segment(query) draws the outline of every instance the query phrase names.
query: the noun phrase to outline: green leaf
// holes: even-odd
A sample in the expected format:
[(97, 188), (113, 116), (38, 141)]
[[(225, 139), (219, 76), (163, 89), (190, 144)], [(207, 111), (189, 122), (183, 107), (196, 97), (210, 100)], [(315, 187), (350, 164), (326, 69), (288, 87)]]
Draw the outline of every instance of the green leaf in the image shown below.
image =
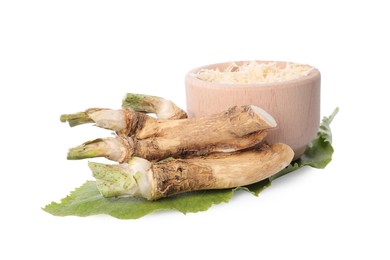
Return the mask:
[(332, 146), (332, 133), (330, 127), (330, 125), (339, 110), (337, 107), (332, 114), (328, 117), (324, 117), (321, 124), (318, 132), (316, 138), (311, 141), (307, 147), (303, 155), (299, 158), (293, 162), (286, 168), (274, 176), (270, 177), (270, 182), (282, 176), (305, 166), (310, 166), (316, 168), (322, 169), (326, 167), (328, 163), (332, 160), (332, 157), (334, 150)]
[(62, 199), (60, 203), (52, 202), (42, 209), (51, 214), (58, 216), (67, 216), (71, 215), (80, 216), (87, 216), (101, 214), (107, 214), (120, 219), (136, 219), (156, 211), (167, 210), (176, 210), (183, 213), (204, 211), (210, 208), (212, 205), (224, 202), (229, 202), (236, 190), (244, 190), (249, 192), (256, 196), (263, 190), (269, 186), (273, 180), (298, 169), (304, 166), (310, 166), (316, 168), (324, 168), (331, 160), (333, 152), (330, 124), (338, 111), (337, 107), (330, 117), (324, 117), (318, 133), (315, 139), (311, 142), (303, 155), (279, 173), (266, 180), (244, 187), (239, 187), (232, 189), (215, 190), (199, 191), (181, 194), (155, 201), (148, 201), (144, 199), (128, 198), (115, 198), (108, 199), (103, 197), (97, 189), (95, 181), (87, 181), (80, 187), (76, 189), (68, 196)]
[[(229, 201), (233, 195), (234, 191), (239, 188), (233, 189), (198, 191), (189, 193), (185, 193), (156, 201), (148, 201), (144, 199), (130, 198), (114, 198), (108, 199), (103, 197), (97, 189), (95, 181), (87, 181), (80, 187), (75, 190), (68, 196), (62, 199), (60, 203), (52, 202), (44, 208), (45, 211), (57, 216), (66, 216), (70, 215), (83, 216), (87, 216), (101, 214), (107, 214), (120, 219), (135, 219), (156, 211), (163, 210), (176, 210), (183, 213), (205, 211), (213, 205)], [(254, 193), (259, 192), (264, 187), (268, 186), (269, 180), (264, 181), (253, 185), (255, 189)]]

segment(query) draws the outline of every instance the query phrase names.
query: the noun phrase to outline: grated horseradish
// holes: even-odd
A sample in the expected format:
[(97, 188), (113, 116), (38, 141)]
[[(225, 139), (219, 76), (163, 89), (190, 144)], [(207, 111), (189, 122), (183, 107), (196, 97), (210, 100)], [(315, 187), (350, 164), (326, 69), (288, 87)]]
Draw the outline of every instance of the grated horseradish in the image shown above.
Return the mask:
[(220, 72), (219, 68), (213, 69), (201, 69), (196, 73), (196, 77), (202, 80), (211, 82), (232, 84), (237, 83), (257, 83), (278, 82), (290, 80), (299, 78), (303, 76), (307, 76), (313, 68), (313, 67), (306, 65), (286, 62), (284, 67), (278, 66), (276, 62), (268, 62), (268, 63), (252, 61), (241, 65), (231, 62), (229, 66), (224, 70)]

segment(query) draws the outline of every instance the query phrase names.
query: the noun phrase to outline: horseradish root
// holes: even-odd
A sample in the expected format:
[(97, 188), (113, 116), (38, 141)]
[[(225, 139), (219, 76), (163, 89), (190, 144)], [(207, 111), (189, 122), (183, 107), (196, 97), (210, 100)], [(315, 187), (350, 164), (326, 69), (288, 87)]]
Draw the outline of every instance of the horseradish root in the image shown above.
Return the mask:
[(110, 129), (115, 131), (119, 131), (126, 127), (128, 118), (126, 118), (127, 114), (126, 110), (147, 113), (154, 113), (158, 119), (166, 119), (170, 120), (175, 119), (182, 119), (187, 118), (186, 112), (176, 106), (173, 102), (160, 97), (140, 94), (127, 93), (122, 101), (122, 105), (123, 111), (119, 110), (119, 111), (101, 108), (92, 108), (85, 111), (72, 114), (63, 114), (60, 118), (61, 122), (68, 122), (71, 127), (87, 123), (92, 123), (96, 122), (99, 127)]
[(171, 101), (160, 97), (140, 94), (127, 93), (124, 97), (122, 103), (122, 108), (130, 108), (136, 111), (148, 113), (154, 113), (158, 119), (182, 119), (187, 118), (187, 113), (178, 107)]
[(291, 148), (287, 145), (278, 143), (279, 144), (264, 145), (260, 148), (232, 153), (221, 153), (213, 154), (203, 157), (198, 157), (186, 159), (175, 159), (158, 162), (153, 162), (137, 157), (133, 157), (126, 163), (115, 165), (111, 165), (89, 162), (89, 166), (97, 182), (97, 186), (99, 190), (104, 197), (142, 197), (150, 200), (154, 200), (176, 194), (190, 191), (212, 189), (222, 189), (248, 185), (265, 179), (275, 174), (287, 166), (291, 161), (294, 154)]
[(256, 145), (263, 141), (267, 133), (267, 129), (277, 126), (275, 120), (265, 111), (255, 106), (235, 106), (224, 112), (210, 116), (190, 119), (170, 120), (158, 120), (141, 113), (130, 110), (111, 110), (103, 109), (91, 112), (89, 116), (98, 126), (118, 131), (119, 136), (112, 138), (97, 139), (80, 145), (69, 150), (68, 159), (79, 159), (97, 157), (103, 157), (120, 162), (128, 161), (133, 156), (141, 157), (150, 160), (159, 160), (164, 158), (191, 155), (202, 155), (214, 152), (230, 152), (245, 149)]
[(160, 120), (149, 116), (143, 113), (135, 111), (131, 109), (122, 109), (116, 110), (101, 108), (95, 108), (73, 114), (61, 115), (61, 121), (64, 122), (68, 121), (71, 126), (79, 125), (85, 123), (95, 123), (96, 126), (115, 131), (121, 135), (135, 136), (142, 139), (154, 136), (169, 135), (175, 135), (179, 132), (188, 131), (195, 132), (199, 130), (208, 134), (212, 134), (212, 132), (218, 130), (219, 127), (229, 128), (228, 130), (236, 133), (241, 136), (249, 133), (248, 131), (253, 132), (251, 129), (255, 131), (276, 127), (276, 122), (273, 117), (259, 107), (250, 105), (248, 106), (238, 106), (232, 107), (226, 111), (210, 116), (190, 119), (172, 120)]

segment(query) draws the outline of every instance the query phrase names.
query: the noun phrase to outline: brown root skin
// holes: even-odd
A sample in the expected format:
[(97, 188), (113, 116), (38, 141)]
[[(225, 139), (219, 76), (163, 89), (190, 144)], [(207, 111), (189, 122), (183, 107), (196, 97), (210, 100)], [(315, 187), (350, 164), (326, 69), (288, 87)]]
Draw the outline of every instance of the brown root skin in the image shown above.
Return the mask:
[(184, 134), (189, 135), (191, 134), (191, 138), (196, 138), (200, 135), (205, 135), (219, 137), (221, 133), (237, 137), (242, 137), (255, 132), (276, 127), (276, 121), (267, 112), (255, 106), (250, 105), (246, 106), (234, 106), (223, 112), (209, 116), (188, 119), (176, 120), (159, 120), (149, 117), (141, 120), (136, 118), (138, 115), (131, 116), (130, 120), (141, 121), (145, 123), (141, 124), (137, 123), (135, 128), (133, 125), (129, 126), (128, 135), (134, 135), (139, 139), (143, 139), (151, 137), (163, 137), (169, 139), (173, 139)]
[(177, 159), (175, 160), (153, 164), (151, 169), (153, 182), (152, 189), (152, 193), (150, 199), (153, 200), (184, 192), (199, 190), (211, 189), (216, 186), (216, 179), (213, 174), (212, 168), (206, 165), (202, 165), (201, 163), (193, 162), (189, 162), (183, 159)]
[(142, 121), (144, 123), (138, 125), (134, 134), (136, 146), (134, 156), (139, 156), (151, 160), (157, 160), (172, 156), (198, 155), (202, 155), (214, 152), (230, 152), (247, 148), (256, 145), (263, 141), (267, 134), (266, 130), (276, 126), (276, 124), (271, 116), (262, 114), (252, 106), (235, 106), (224, 112), (212, 116), (178, 120), (157, 120), (150, 117)]
[(135, 110), (129, 109), (123, 109), (124, 113), (125, 113), (126, 127), (120, 131), (116, 131), (118, 135), (131, 136), (136, 136), (136, 137), (142, 134), (142, 131), (146, 126), (155, 124), (156, 119), (149, 116), (143, 113), (134, 111)]
[(189, 119), (163, 120), (157, 119), (140, 112), (134, 111), (133, 109), (127, 108), (116, 110), (96, 108), (73, 114), (62, 115), (60, 119), (64, 122), (68, 121), (72, 126), (87, 123), (94, 123), (99, 127), (115, 131), (120, 135), (134, 136), (139, 139), (143, 139), (151, 137), (164, 137), (169, 138), (181, 132), (195, 131), (195, 133), (211, 133), (219, 127), (224, 128), (225, 133), (227, 128), (231, 133), (239, 137), (258, 131), (275, 127), (277, 122), (267, 113), (263, 110), (255, 106), (238, 106), (232, 107), (226, 111), (214, 115)]
[(219, 153), (199, 158), (170, 160), (166, 162), (152, 164), (153, 179), (154, 181), (152, 188), (153, 193), (150, 199), (154, 200), (176, 194), (190, 191), (210, 189), (221, 189), (230, 188), (252, 184), (268, 178), (288, 166), (294, 155), (294, 151), (287, 145), (279, 143), (275, 144), (262, 146), (261, 149), (230, 153)]
[(215, 189), (222, 189), (248, 185), (268, 178), (286, 167), (291, 161), (294, 155), (292, 149), (288, 146), (284, 144), (274, 144), (272, 145), (264, 145), (259, 149), (248, 150), (231, 153), (218, 153), (205, 156), (186, 159), (174, 159), (151, 163), (144, 159), (136, 157), (131, 158), (128, 164), (116, 165), (106, 165), (95, 163), (90, 163), (90, 167), (94, 174), (94, 176), (100, 184), (98, 187), (102, 194), (107, 197), (114, 196), (141, 196), (149, 200), (154, 200), (185, 192), (200, 190)]
[(214, 152), (230, 152), (245, 149), (261, 143), (267, 135), (267, 129), (274, 127), (276, 124), (271, 116), (262, 114), (252, 106), (235, 106), (224, 112), (212, 116), (189, 119), (175, 120), (147, 120), (138, 130), (135, 134), (136, 143), (134, 156), (138, 156), (151, 160), (159, 160), (170, 156), (179, 157), (189, 155), (203, 155)]
[[(239, 107), (233, 107), (226, 111), (212, 116), (189, 119), (173, 120), (158, 120), (141, 113), (129, 110), (127, 116), (131, 118), (127, 133), (131, 136), (126, 136), (122, 134), (116, 137), (118, 144), (128, 143), (128, 149), (122, 149), (123, 145), (118, 146), (114, 145), (108, 146), (103, 157), (110, 158), (122, 158), (117, 162), (123, 162), (134, 156), (141, 157), (150, 160), (160, 160), (169, 157), (179, 157), (191, 155), (203, 155), (214, 152), (231, 152), (248, 148), (256, 145), (262, 142), (267, 134), (267, 129), (276, 126), (273, 118), (258, 108), (251, 106), (243, 106)], [(70, 150), (75, 158), (83, 158), (77, 155), (74, 148)], [(123, 153), (119, 157), (118, 150)], [(110, 154), (115, 152), (115, 157)], [(101, 140), (105, 143), (105, 138)], [(95, 154), (91, 151), (89, 154)]]
[(210, 136), (203, 136), (202, 140), (189, 136), (183, 137), (181, 140), (156, 137), (136, 141), (136, 143), (133, 156), (137, 156), (151, 160), (160, 160), (169, 157), (189, 157), (206, 155), (210, 153), (219, 152), (232, 152), (248, 148), (261, 143), (267, 135), (267, 131), (263, 130), (263, 131), (256, 132), (243, 137), (237, 137), (227, 138)]

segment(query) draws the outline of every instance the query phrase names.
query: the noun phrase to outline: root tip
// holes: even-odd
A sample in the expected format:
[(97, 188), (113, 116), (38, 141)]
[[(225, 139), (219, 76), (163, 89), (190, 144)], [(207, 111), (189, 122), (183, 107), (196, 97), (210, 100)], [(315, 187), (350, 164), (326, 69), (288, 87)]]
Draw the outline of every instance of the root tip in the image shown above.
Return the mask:
[(63, 124), (64, 123), (66, 122), (68, 117), (67, 114), (64, 114), (60, 116), (60, 120)]

